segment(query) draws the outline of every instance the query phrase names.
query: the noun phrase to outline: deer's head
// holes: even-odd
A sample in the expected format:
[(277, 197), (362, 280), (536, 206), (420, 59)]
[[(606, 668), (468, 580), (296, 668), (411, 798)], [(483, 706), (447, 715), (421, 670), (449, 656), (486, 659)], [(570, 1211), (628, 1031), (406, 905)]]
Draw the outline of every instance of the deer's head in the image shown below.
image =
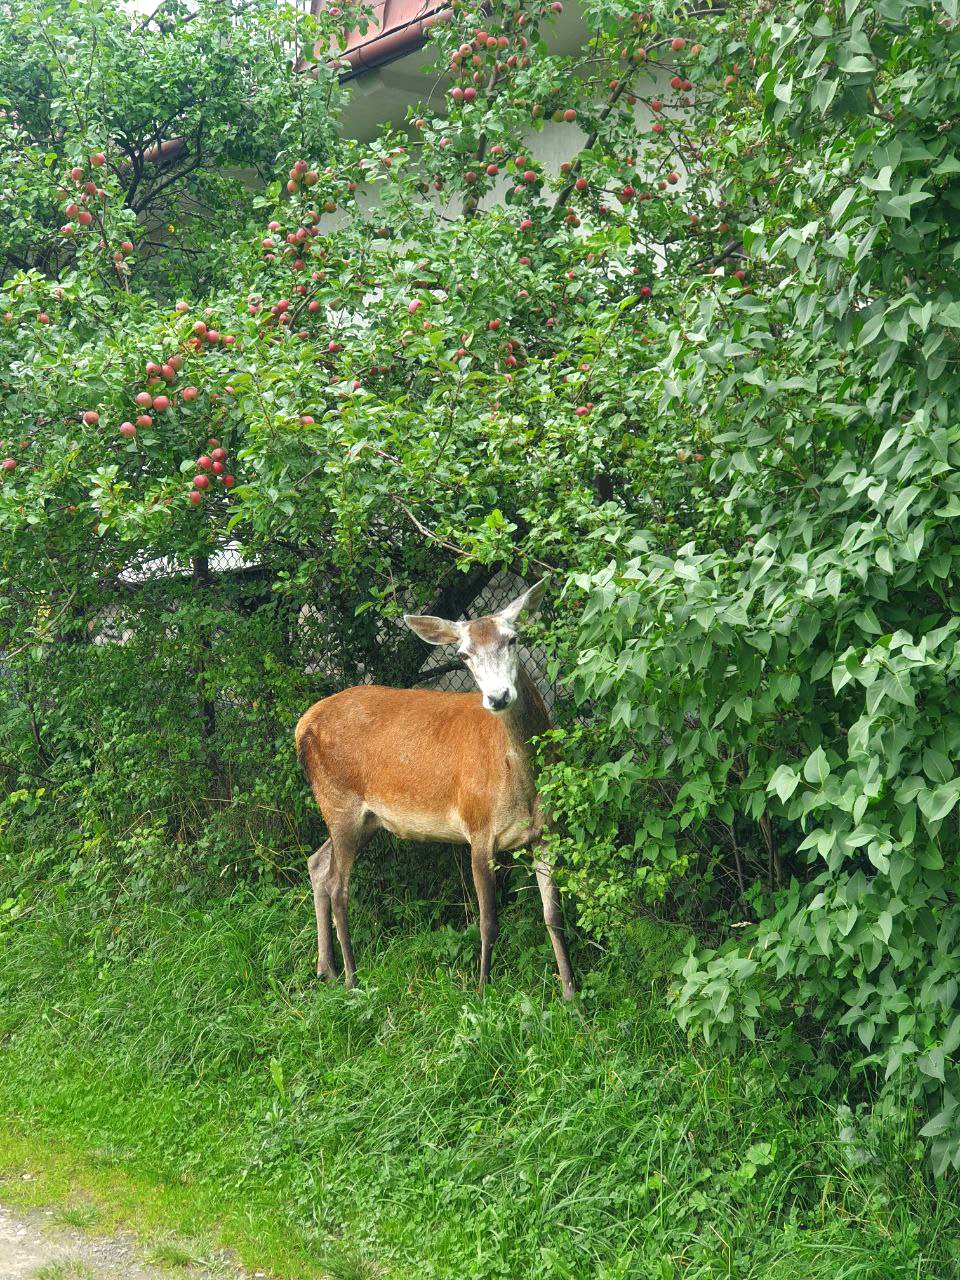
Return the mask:
[(539, 606), (547, 581), (543, 579), (498, 612), (475, 620), (453, 621), (426, 615), (404, 615), (404, 621), (417, 635), (431, 645), (454, 644), (480, 690), (484, 707), (493, 712), (505, 712), (517, 699), (519, 659), (516, 624), (521, 615), (534, 613)]

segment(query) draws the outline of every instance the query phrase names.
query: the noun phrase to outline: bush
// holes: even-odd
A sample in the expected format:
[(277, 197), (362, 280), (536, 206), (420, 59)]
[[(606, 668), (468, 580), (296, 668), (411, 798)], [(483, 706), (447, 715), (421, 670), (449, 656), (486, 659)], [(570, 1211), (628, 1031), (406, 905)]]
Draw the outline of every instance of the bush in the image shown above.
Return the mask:
[[(613, 563), (581, 582), (592, 594), (580, 630), (579, 696), (614, 703), (593, 787), (608, 803), (585, 829), (606, 866), (610, 836), (640, 792), (649, 802), (636, 834), (645, 857), (617, 882), (622, 896), (647, 887), (661, 865), (705, 869), (709, 901), (719, 876), (738, 892), (749, 925), (683, 968), (681, 1019), (728, 1043), (778, 1007), (822, 1022), (830, 1035), (854, 1033), (865, 1050), (861, 1066), (927, 1100), (935, 1165), (960, 1164), (957, 987), (957, 675), (955, 518), (960, 509), (954, 348), (958, 278), (951, 248), (957, 190), (950, 102), (960, 64), (952, 14), (878, 4), (846, 7), (847, 18), (811, 7), (754, 18), (742, 36), (757, 76), (734, 80), (727, 91), (745, 107), (732, 138), (708, 133), (699, 160), (724, 176), (724, 200), (740, 221), (752, 288), (732, 297), (692, 288), (678, 309), (660, 371), (661, 412), (682, 420), (698, 413), (710, 456), (696, 467), (692, 505), (671, 547), (641, 532)], [(577, 886), (608, 889), (587, 855), (580, 858)]]

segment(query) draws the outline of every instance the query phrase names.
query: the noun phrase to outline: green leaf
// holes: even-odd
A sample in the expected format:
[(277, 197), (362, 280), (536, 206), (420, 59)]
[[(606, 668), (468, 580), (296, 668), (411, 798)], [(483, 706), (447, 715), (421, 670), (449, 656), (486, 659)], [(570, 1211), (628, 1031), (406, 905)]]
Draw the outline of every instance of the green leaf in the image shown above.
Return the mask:
[(945, 1082), (945, 1055), (942, 1047), (936, 1045), (926, 1054), (917, 1059), (917, 1066), (923, 1074), (938, 1080), (942, 1083)]
[(818, 746), (807, 758), (803, 767), (803, 776), (808, 783), (822, 787), (830, 773), (830, 767), (825, 753), (822, 747)]
[(792, 768), (785, 764), (781, 764), (774, 773), (767, 783), (767, 790), (776, 792), (781, 802), (786, 802), (794, 792), (799, 784), (800, 778)]
[(839, 69), (846, 74), (860, 74), (874, 72), (874, 63), (865, 56), (855, 54), (853, 55), (848, 55), (838, 60)]
[(893, 917), (890, 911), (883, 911), (878, 915), (877, 928), (878, 935), (884, 943), (889, 942), (892, 930)]
[(836, 198), (830, 208), (829, 215), (831, 220), (836, 223), (848, 207), (852, 201), (858, 194), (856, 187), (851, 186), (843, 190)]
[(938, 1136), (944, 1133), (953, 1126), (957, 1105), (954, 1101), (951, 1105), (945, 1107), (921, 1128), (919, 1132), (922, 1137), (930, 1138)]
[(960, 796), (960, 776), (932, 790), (924, 789), (918, 794), (918, 803), (922, 813), (931, 822), (941, 821), (955, 806)]

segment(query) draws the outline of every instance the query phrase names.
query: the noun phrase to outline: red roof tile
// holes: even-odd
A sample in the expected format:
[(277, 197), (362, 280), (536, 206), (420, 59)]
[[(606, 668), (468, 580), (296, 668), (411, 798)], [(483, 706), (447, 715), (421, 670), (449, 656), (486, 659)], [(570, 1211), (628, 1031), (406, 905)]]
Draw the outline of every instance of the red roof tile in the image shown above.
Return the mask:
[(355, 31), (349, 36), (346, 47), (339, 56), (351, 65), (346, 77), (356, 75), (399, 57), (423, 45), (430, 26), (451, 9), (448, 0), (375, 0), (373, 7), (373, 22), (365, 32)]

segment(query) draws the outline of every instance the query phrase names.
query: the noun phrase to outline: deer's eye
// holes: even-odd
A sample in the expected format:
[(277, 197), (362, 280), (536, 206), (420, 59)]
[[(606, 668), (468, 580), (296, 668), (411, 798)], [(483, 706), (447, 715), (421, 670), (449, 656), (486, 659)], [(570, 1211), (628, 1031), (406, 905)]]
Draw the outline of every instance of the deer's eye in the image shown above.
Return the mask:
[(518, 642), (518, 638), (515, 636), (510, 636), (508, 643), (511, 646), (516, 646)]

